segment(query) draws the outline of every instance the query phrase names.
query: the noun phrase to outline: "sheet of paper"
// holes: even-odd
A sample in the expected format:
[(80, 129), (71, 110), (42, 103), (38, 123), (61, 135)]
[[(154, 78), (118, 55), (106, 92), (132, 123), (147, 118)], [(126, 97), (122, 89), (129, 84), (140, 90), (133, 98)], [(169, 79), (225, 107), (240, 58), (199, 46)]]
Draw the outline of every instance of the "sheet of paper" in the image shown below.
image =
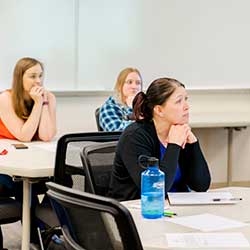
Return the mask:
[(173, 193), (168, 193), (168, 198), (171, 205), (187, 205), (214, 204), (232, 204), (236, 203), (240, 201), (240, 197), (233, 197), (231, 193), (229, 192), (180, 192), (177, 192)]
[(248, 241), (245, 236), (241, 233), (170, 233), (166, 235), (168, 246), (169, 247), (192, 248), (228, 248), (228, 247), (237, 249), (240, 247), (248, 247), (250, 246)]
[(205, 232), (222, 230), (232, 228), (237, 228), (242, 227), (248, 225), (248, 224), (238, 221), (215, 215), (207, 213), (202, 214), (189, 216), (178, 217), (168, 218), (168, 221), (171, 222), (188, 227), (194, 228)]

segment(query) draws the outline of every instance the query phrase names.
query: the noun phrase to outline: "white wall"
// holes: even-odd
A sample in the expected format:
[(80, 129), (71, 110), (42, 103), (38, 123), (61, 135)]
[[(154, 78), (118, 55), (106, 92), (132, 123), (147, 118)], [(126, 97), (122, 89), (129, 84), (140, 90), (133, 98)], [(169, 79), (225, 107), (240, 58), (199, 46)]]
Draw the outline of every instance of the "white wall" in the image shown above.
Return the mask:
[(82, 96), (71, 96), (69, 97), (65, 96), (57, 97), (57, 115), (58, 131), (58, 135), (61, 135), (65, 133), (76, 132), (93, 131), (97, 131), (96, 121), (94, 114), (96, 108), (101, 106), (104, 102), (107, 96), (103, 95), (100, 96), (96, 95), (86, 95)]
[(39, 1), (35, 0), (0, 0), (0, 25), (1, 35), (0, 50), (1, 54), (0, 61), (0, 90), (11, 87), (12, 73), (17, 60), (23, 57), (33, 57), (39, 59), (44, 63), (46, 71), (45, 74), (46, 79), (45, 83), (47, 88), (52, 89), (63, 89), (65, 90), (74, 88), (75, 78), (75, 36), (74, 32), (75, 30), (74, 5), (72, 0), (45, 0)]
[(47, 88), (54, 90), (112, 90), (117, 73), (123, 68), (133, 66), (140, 69), (146, 86), (153, 79), (160, 76), (170, 76), (178, 79), (186, 84), (197, 88), (222, 86), (227, 87), (250, 87), (250, 76), (249, 72), (250, 56), (249, 46), (250, 42), (249, 16), (250, 0), (129, 0), (124, 1), (110, 0), (106, 1), (94, 0), (45, 0), (41, 1), (27, 0), (0, 0), (0, 22), (1, 38), (0, 49), (1, 53), (0, 62), (0, 89), (9, 87), (11, 80), (13, 68), (18, 58), (26, 56), (36, 57), (45, 63)]

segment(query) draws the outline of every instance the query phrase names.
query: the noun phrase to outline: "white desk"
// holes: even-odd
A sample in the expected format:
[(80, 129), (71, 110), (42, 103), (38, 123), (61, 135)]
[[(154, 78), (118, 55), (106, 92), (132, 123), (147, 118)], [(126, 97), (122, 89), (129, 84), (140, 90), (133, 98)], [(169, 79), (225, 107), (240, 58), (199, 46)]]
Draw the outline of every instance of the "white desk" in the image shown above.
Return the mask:
[(55, 142), (47, 143), (38, 142), (24, 143), (30, 148), (26, 149), (16, 149), (10, 144), (17, 143), (18, 141), (1, 139), (0, 142), (0, 147), (9, 150), (7, 155), (0, 156), (0, 173), (7, 174), (11, 176), (21, 178), (23, 182), (23, 207), (22, 222), (23, 220), (22, 229), (22, 250), (29, 250), (30, 236), (30, 215), (31, 193), (31, 186), (32, 180), (49, 176), (53, 176), (54, 172), (54, 167), (55, 153), (56, 152), (37, 147), (36, 145), (41, 144), (46, 145), (50, 148), (51, 144), (53, 144), (52, 147), (56, 147)]
[[(231, 188), (216, 189), (223, 191), (229, 191), (236, 197), (241, 197), (244, 199), (237, 204), (229, 205), (216, 205), (182, 206), (171, 206), (170, 209), (178, 214), (178, 216), (183, 216), (194, 215), (204, 213), (208, 213), (233, 219), (238, 220), (242, 222), (249, 223), (249, 225), (244, 227), (225, 230), (222, 232), (242, 232), (250, 243), (250, 214), (249, 210), (250, 206), (250, 188), (246, 188), (230, 187)], [(165, 235), (167, 233), (178, 233), (197, 232), (201, 231), (175, 224), (170, 222), (165, 218), (154, 220), (144, 219), (142, 218), (140, 209), (131, 208), (131, 205), (140, 202), (137, 200), (133, 201), (122, 202), (130, 211), (133, 217), (144, 248), (146, 250), (150, 250), (171, 249), (167, 247), (167, 241)], [(246, 249), (250, 249), (250, 248), (243, 248)]]

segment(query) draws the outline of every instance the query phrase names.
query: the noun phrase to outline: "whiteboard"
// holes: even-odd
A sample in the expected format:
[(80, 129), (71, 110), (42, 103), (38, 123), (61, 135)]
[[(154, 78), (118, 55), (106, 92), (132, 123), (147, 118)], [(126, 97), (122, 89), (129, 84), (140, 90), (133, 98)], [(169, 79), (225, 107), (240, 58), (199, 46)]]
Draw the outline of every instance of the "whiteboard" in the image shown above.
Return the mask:
[(40, 1), (36, 0), (0, 0), (0, 89), (1, 90), (11, 87), (12, 76), (15, 64), (21, 57), (33, 57), (43, 61), (45, 68), (45, 78), (44, 85), (50, 89), (57, 89), (66, 90), (75, 88), (75, 24), (75, 9), (72, 0), (44, 0)]
[(53, 90), (112, 90), (118, 73), (125, 67), (136, 67), (141, 71), (145, 88), (153, 79), (164, 76), (173, 77), (181, 81), (189, 88), (250, 88), (250, 33), (249, 29), (250, 17), (249, 13), (250, 5), (250, 0), (127, 0), (123, 1), (111, 0), (104, 1), (96, 0), (44, 0), (38, 3), (33, 0), (0, 0), (0, 25), (3, 32), (0, 43), (0, 84), (6, 88), (11, 79), (14, 64), (18, 58), (28, 55), (40, 59), (45, 63), (46, 71), (46, 85)]

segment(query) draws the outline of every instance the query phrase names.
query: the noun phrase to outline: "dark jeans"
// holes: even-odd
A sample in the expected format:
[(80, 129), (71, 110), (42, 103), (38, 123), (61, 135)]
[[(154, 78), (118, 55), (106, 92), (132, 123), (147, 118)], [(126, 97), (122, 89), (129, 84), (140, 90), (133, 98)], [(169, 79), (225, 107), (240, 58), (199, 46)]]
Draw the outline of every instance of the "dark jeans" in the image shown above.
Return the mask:
[(3, 174), (0, 174), (0, 196), (3, 197), (8, 197), (15, 196), (15, 184), (11, 177), (7, 175)]

